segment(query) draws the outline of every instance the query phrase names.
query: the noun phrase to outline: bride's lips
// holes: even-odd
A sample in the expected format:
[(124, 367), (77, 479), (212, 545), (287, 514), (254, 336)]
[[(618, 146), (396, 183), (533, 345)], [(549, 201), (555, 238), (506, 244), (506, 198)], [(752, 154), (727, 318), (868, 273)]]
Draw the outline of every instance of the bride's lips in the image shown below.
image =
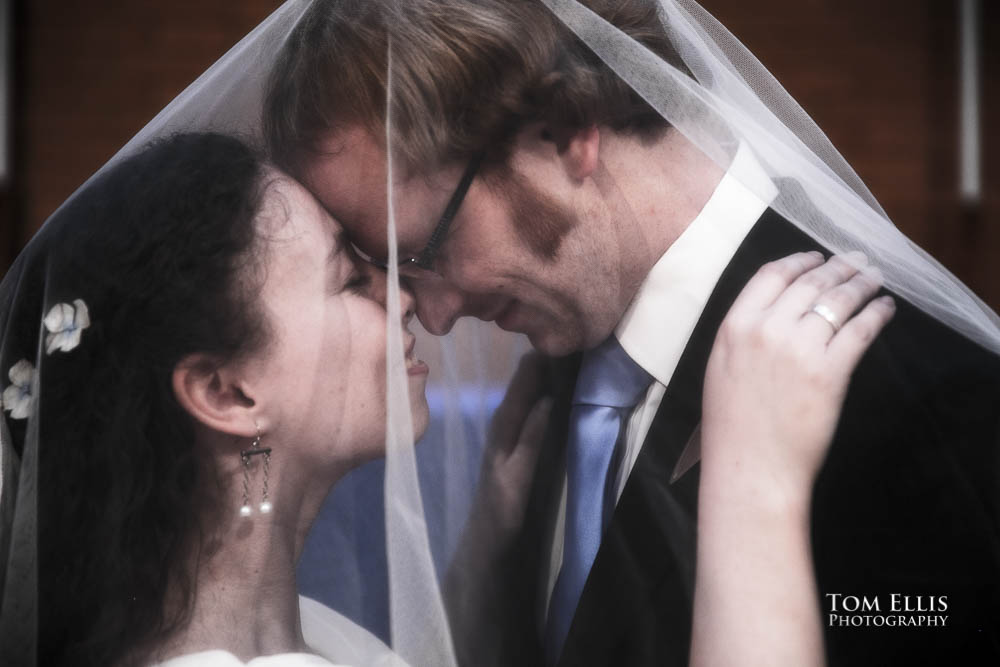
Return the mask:
[(405, 361), (408, 375), (412, 376), (421, 375), (429, 373), (429, 368), (426, 363), (419, 359), (413, 357), (413, 353), (416, 341), (415, 336), (408, 332), (406, 332), (405, 357)]

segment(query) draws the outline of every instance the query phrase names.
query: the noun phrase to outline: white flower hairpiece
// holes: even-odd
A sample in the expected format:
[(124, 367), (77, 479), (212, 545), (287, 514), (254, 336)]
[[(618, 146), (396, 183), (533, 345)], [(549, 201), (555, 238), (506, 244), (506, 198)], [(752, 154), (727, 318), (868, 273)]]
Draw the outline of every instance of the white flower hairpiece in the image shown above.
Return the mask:
[(35, 368), (28, 360), (22, 359), (15, 364), (9, 371), (9, 377), (12, 384), (5, 389), (2, 395), (3, 408), (11, 413), (11, 417), (15, 419), (22, 419), (30, 417), (33, 411), (33, 401), (32, 388), (35, 376)]
[(55, 305), (44, 318), (44, 326), (49, 332), (46, 337), (46, 353), (50, 354), (57, 349), (67, 353), (80, 344), (82, 330), (90, 326), (89, 311), (83, 299), (74, 299), (73, 304), (63, 303)]

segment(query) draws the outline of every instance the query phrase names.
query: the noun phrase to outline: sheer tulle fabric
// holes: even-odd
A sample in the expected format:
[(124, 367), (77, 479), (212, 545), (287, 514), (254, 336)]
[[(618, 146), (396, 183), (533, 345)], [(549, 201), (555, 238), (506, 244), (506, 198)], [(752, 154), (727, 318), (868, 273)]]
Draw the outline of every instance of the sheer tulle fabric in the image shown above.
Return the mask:
[[(440, 591), (442, 580), (469, 516), (490, 420), (528, 342), (488, 324), (462, 320), (447, 337), (418, 336), (419, 355), (439, 359), (428, 388), (433, 418), (427, 435), (415, 446), (410, 415), (403, 344), (398, 326), (388, 327), (386, 459), (356, 470), (335, 488), (307, 546), (299, 576), (305, 593), (324, 601), (387, 641), (402, 661), (417, 666), (456, 665), (454, 639)], [(746, 171), (729, 172), (764, 199), (777, 187), (773, 208), (833, 251), (860, 250), (885, 273), (887, 286), (951, 327), (992, 350), (1000, 352), (1000, 319), (954, 277), (895, 229), (871, 193), (808, 116), (746, 48), (693, 0), (661, 0), (662, 23), (693, 79), (657, 57), (573, 0), (539, 0), (673, 126), (724, 170), (730, 168), (741, 145), (749, 147), (756, 159)], [(112, 166), (158, 137), (189, 130), (212, 130), (232, 134), (261, 145), (261, 107), (269, 72), (281, 48), (311, 5), (306, 0), (289, 0), (176, 98), (108, 162)], [(40, 446), (59, 446), (39, 440), (39, 413), (14, 425), (8, 412), (0, 427), (0, 501), (2, 564), (2, 653), (13, 664), (34, 665), (37, 616), (37, 463)], [(8, 344), (35, 314), (39, 328), (46, 289), (44, 274), (29, 273), (31, 246), (0, 285), (0, 371), (4, 388), (13, 352)], [(396, 265), (392, 118), (387, 114), (389, 242), (389, 312), (398, 312), (400, 295)], [(38, 377), (45, 378), (45, 351), (41, 336), (32, 363)], [(624, 239), (608, 251), (627, 256), (632, 249)], [(393, 53), (388, 74), (391, 109), (393, 68), (400, 64)], [(36, 398), (47, 387), (37, 382), (29, 390)], [(349, 659), (366, 664), (357, 652)]]

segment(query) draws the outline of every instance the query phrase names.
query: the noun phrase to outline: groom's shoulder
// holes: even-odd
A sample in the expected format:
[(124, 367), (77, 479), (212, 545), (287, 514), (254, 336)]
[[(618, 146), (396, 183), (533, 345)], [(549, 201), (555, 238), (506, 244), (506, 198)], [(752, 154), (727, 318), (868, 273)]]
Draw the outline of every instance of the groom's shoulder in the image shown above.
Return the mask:
[[(897, 304), (897, 312), (865, 359), (869, 362), (883, 355), (894, 357), (898, 370), (911, 370), (910, 381), (936, 378), (941, 379), (960, 373), (968, 373), (972, 376), (1000, 383), (1000, 356), (972, 340), (968, 336), (945, 324), (914, 304), (910, 298), (895, 290), (884, 288), (883, 293), (892, 295)], [(738, 266), (740, 254), (749, 255), (742, 268), (743, 274), (750, 274), (765, 263), (795, 252), (818, 250), (827, 254), (831, 252), (772, 208), (768, 208), (762, 215), (737, 253), (733, 263)], [(911, 287), (915, 294), (921, 288)]]

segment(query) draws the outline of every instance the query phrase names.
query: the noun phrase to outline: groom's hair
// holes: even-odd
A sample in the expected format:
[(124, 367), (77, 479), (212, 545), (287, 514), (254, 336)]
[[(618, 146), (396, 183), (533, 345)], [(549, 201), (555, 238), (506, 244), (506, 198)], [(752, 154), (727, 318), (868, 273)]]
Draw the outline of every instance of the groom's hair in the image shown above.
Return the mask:
[[(296, 176), (317, 154), (319, 144), (329, 132), (350, 125), (363, 125), (378, 142), (384, 138), (391, 58), (391, 118), (394, 154), (408, 169), (463, 162), (485, 151), (487, 167), (504, 164), (514, 134), (526, 124), (537, 121), (568, 131), (599, 125), (653, 139), (668, 126), (665, 120), (579, 40), (538, 0), (322, 0), (314, 3), (287, 40), (272, 72), (264, 109), (265, 134), (274, 162)], [(665, 33), (656, 0), (582, 0), (590, 9), (666, 60), (683, 67)]]

